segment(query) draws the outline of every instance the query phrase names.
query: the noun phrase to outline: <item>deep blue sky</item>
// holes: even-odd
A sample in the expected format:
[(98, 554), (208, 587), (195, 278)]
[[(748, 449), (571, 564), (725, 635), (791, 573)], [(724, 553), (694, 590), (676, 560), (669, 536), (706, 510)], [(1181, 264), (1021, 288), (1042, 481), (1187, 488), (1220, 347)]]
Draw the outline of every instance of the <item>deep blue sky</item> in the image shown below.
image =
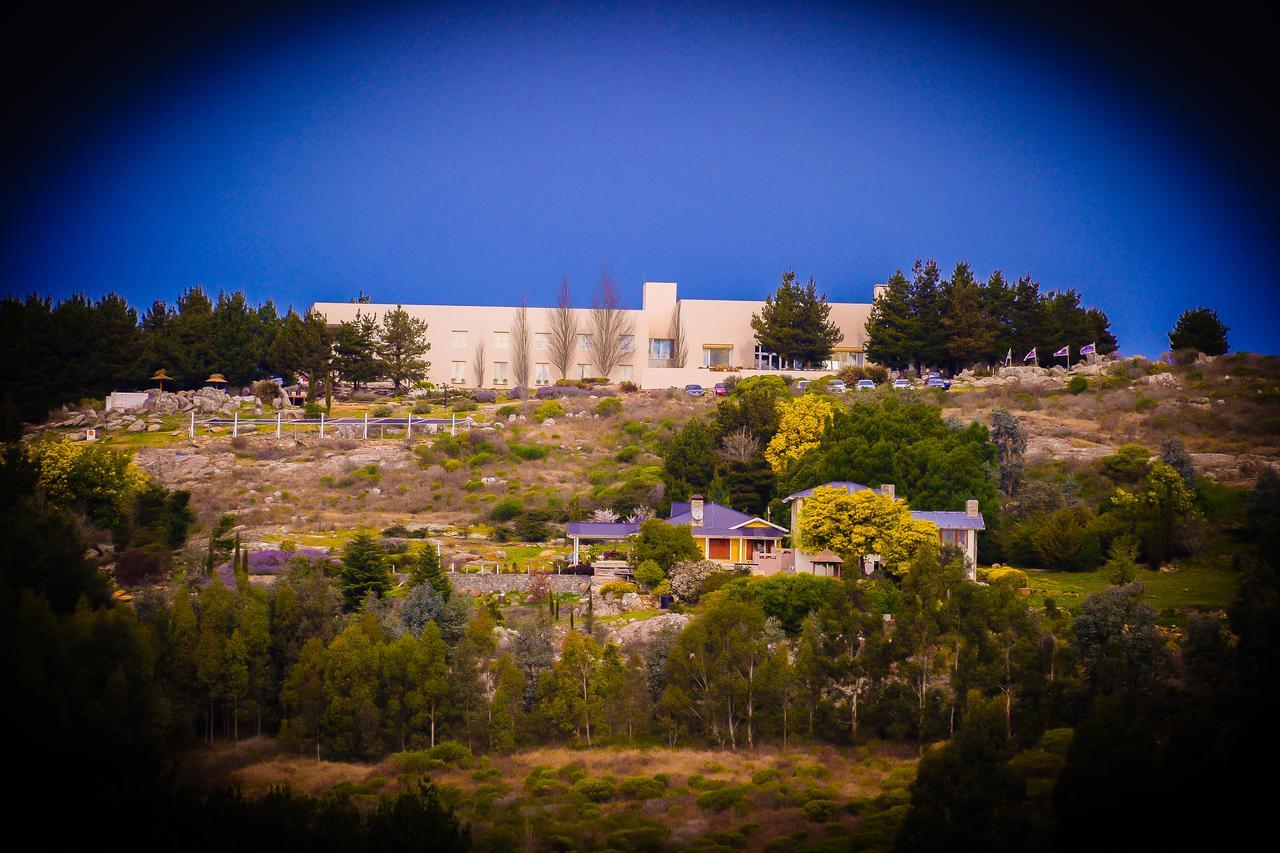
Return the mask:
[(970, 261), (979, 273), (1033, 274), (1046, 288), (1076, 287), (1110, 315), (1123, 352), (1157, 355), (1178, 312), (1198, 304), (1213, 306), (1230, 325), (1233, 348), (1280, 353), (1280, 299), (1264, 274), (1274, 224), (1241, 188), (1228, 137), (1213, 145), (1149, 86), (1090, 67), (1067, 46), (1049, 44), (1008, 24), (878, 9), (791, 6), (709, 11), (674, 5), (646, 11), (592, 6), (387, 8), (316, 16), (223, 38), (192, 61), (171, 59), (113, 93), (109, 108), (63, 122), (50, 150), (7, 200), (2, 264), (4, 292), (122, 292), (141, 307), (196, 283), (301, 306), (368, 293), (377, 301), (544, 304), (567, 274), (582, 304), (606, 263), (635, 305), (644, 279), (678, 281), (686, 297), (761, 298), (788, 267), (815, 278), (834, 300), (867, 301), (873, 284), (919, 257)]

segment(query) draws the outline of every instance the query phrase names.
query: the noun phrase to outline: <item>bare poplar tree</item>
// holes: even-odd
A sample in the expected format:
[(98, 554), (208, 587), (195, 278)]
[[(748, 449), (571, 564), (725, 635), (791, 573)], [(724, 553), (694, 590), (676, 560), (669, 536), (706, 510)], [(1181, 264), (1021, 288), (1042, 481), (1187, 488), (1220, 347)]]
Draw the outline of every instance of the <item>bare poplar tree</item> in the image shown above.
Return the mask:
[(759, 441), (754, 437), (749, 429), (744, 426), (727, 434), (722, 440), (719, 454), (726, 462), (742, 464), (751, 462), (759, 452)]
[(592, 300), (591, 319), (593, 332), (592, 351), (593, 363), (600, 376), (607, 378), (628, 351), (624, 347), (624, 338), (634, 333), (634, 321), (621, 306), (621, 298), (616, 284), (606, 267), (601, 277), (598, 289)]
[(529, 321), (527, 303), (522, 299), (521, 304), (516, 310), (511, 331), (513, 378), (517, 386), (527, 392), (531, 369), (531, 331)]
[(687, 362), (688, 352), (687, 340), (681, 316), (679, 302), (674, 306), (671, 322), (672, 353), (671, 357), (673, 366), (680, 368), (684, 368)]
[(570, 303), (569, 281), (566, 275), (562, 280), (557, 304), (551, 313), (550, 348), (551, 356), (555, 365), (560, 371), (563, 378), (567, 378), (567, 373), (576, 352), (578, 329), (577, 317)]
[(482, 388), (484, 384), (486, 368), (485, 355), (485, 343), (482, 336), (477, 342), (473, 358), (473, 370), (477, 388)]

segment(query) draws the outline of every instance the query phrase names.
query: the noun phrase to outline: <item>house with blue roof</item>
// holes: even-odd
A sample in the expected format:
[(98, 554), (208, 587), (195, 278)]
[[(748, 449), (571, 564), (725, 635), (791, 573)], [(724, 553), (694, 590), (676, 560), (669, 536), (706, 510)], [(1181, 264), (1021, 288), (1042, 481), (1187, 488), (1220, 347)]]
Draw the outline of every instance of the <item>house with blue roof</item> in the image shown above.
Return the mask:
[[(910, 510), (913, 519), (934, 523), (938, 527), (940, 543), (957, 546), (966, 557), (966, 568), (971, 580), (976, 580), (977, 552), (977, 534), (986, 528), (977, 500), (967, 500), (965, 511), (942, 511)], [(850, 493), (867, 490), (874, 491), (892, 499), (896, 498), (894, 484), (883, 484), (877, 489), (849, 481), (833, 481), (786, 496), (783, 500), (791, 506), (791, 530), (798, 529), (805, 501), (820, 487), (841, 489)], [(783, 566), (782, 570), (827, 575), (839, 575), (840, 567), (827, 559), (816, 559), (827, 555), (809, 555), (798, 549), (791, 555), (790, 566)]]
[[(756, 566), (763, 557), (778, 554), (789, 531), (784, 527), (765, 520), (704, 499), (701, 495), (693, 495), (689, 502), (673, 502), (667, 521), (672, 524), (689, 526), (695, 541), (701, 546), (705, 558), (728, 565)], [(639, 523), (609, 522), (568, 522), (566, 532), (573, 545), (573, 564), (579, 564), (581, 541), (622, 541), (638, 532)]]

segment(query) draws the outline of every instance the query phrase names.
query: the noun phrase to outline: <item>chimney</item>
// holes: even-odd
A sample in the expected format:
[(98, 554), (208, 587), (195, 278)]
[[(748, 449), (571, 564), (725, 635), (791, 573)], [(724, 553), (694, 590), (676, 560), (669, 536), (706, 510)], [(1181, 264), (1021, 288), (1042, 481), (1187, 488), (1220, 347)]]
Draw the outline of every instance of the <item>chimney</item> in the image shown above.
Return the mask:
[(894, 484), (882, 484), (879, 491), (884, 496), (893, 501), (896, 497)]
[(699, 494), (693, 494), (690, 499), (691, 519), (691, 526), (696, 528), (703, 526), (704, 518), (704, 498)]
[(979, 501), (972, 499), (966, 501), (966, 514), (968, 518), (977, 518), (980, 516), (979, 507)]

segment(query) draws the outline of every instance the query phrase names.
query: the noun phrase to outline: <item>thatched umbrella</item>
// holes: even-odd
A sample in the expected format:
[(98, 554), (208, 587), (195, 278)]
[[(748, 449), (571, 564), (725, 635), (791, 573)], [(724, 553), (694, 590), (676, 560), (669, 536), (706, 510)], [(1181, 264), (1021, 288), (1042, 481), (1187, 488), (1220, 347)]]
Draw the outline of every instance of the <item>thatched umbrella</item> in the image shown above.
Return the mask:
[(154, 373), (150, 380), (159, 382), (160, 391), (163, 393), (163, 381), (173, 381), (171, 377), (168, 376), (164, 368), (161, 368)]
[(207, 384), (216, 386), (221, 385), (228, 385), (227, 380), (219, 373), (212, 373), (206, 381)]

